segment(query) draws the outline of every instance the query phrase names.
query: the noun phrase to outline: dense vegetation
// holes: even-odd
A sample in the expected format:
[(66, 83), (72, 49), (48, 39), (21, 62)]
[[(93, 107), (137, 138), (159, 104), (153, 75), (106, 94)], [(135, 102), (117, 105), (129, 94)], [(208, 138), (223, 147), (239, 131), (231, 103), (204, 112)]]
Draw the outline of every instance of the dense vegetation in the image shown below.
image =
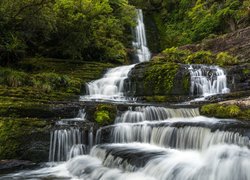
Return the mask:
[(38, 0), (0, 0), (0, 61), (2, 65), (7, 65), (25, 56), (41, 56), (61, 58), (92, 60), (124, 61), (126, 54), (126, 48), (130, 39), (124, 34), (130, 34), (130, 28), (134, 23), (134, 18), (135, 14), (134, 7), (129, 5), (126, 0)]
[(147, 10), (151, 15), (156, 23), (160, 36), (159, 40), (160, 40), (162, 50), (167, 47), (178, 46), (199, 41), (205, 38), (211, 37), (228, 32), (241, 28), (248, 26), (250, 22), (250, 0), (216, 0), (148, 0), (131, 0), (131, 3), (136, 5), (142, 8)]

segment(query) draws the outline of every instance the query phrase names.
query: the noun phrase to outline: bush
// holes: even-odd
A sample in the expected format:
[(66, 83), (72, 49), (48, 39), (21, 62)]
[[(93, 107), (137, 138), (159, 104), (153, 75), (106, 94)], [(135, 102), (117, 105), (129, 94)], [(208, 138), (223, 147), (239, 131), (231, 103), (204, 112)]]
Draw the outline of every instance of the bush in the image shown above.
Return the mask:
[(237, 64), (238, 62), (237, 58), (230, 55), (229, 53), (225, 52), (221, 52), (217, 54), (215, 54), (210, 51), (205, 51), (203, 50), (195, 52), (192, 52), (188, 50), (184, 50), (176, 48), (177, 47), (171, 47), (173, 48), (168, 48), (164, 50), (160, 56), (157, 56), (153, 58), (155, 61), (166, 62), (172, 62), (186, 64), (215, 64), (220, 66), (233, 65)]
[(214, 63), (214, 59), (215, 59), (213, 54), (209, 51), (199, 51), (197, 52), (196, 52), (188, 56), (185, 62), (188, 64), (212, 64)]
[(106, 104), (100, 104), (102, 105), (98, 105), (96, 108), (95, 115), (94, 113), (95, 121), (101, 126), (108, 125), (112, 123), (115, 119), (117, 112), (117, 110), (115, 106)]
[(221, 118), (234, 118), (240, 116), (241, 112), (241, 109), (236, 105), (225, 105), (213, 104), (210, 104), (202, 106), (201, 110), (201, 114), (209, 116), (213, 116)]
[(191, 52), (187, 50), (181, 50), (175, 47), (171, 47), (173, 48), (168, 48), (163, 51), (162, 54), (165, 56), (166, 60), (166, 61), (170, 62), (183, 63), (185, 62), (187, 57)]
[(226, 52), (221, 52), (217, 54), (216, 57), (216, 64), (218, 64), (220, 66), (230, 65), (234, 65), (238, 63), (238, 62), (237, 58), (230, 55)]

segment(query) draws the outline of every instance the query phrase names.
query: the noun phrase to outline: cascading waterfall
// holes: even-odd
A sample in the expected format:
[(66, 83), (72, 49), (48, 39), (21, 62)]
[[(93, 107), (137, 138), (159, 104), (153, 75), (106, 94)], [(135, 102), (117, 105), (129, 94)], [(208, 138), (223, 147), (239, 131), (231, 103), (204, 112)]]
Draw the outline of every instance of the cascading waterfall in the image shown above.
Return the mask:
[(87, 153), (92, 148), (93, 144), (93, 128), (87, 131), (83, 130), (77, 126), (77, 123), (81, 122), (85, 122), (86, 115), (85, 110), (86, 109), (80, 109), (76, 117), (76, 118), (67, 119), (63, 119), (57, 122), (58, 129), (51, 131), (50, 142), (49, 161), (52, 162), (63, 161), (68, 160), (76, 156), (82, 155)]
[(93, 100), (116, 100), (121, 101), (126, 100), (124, 92), (125, 86), (125, 81), (128, 77), (128, 74), (130, 71), (135, 65), (131, 65), (127, 66), (122, 66), (114, 68), (111, 69), (107, 71), (103, 78), (90, 82), (86, 84), (87, 94), (89, 95), (85, 96), (82, 96), (81, 99), (84, 100), (88, 99)]
[(217, 130), (213, 132), (209, 128), (199, 127), (192, 127), (188, 126), (182, 127), (161, 126), (156, 126), (156, 124), (147, 125), (149, 124), (135, 125), (127, 124), (125, 125), (118, 125), (113, 129), (111, 138), (111, 142), (120, 143), (125, 143), (138, 142), (147, 143), (164, 147), (168, 147), (180, 149), (191, 149), (204, 150), (212, 146), (218, 144), (236, 144), (240, 146), (246, 146), (250, 147), (250, 142), (249, 137), (243, 136), (236, 132), (222, 131)]
[(154, 121), (167, 119), (177, 117), (184, 117), (182, 118), (189, 117), (194, 117), (199, 115), (199, 110), (198, 108), (192, 109), (187, 109), (183, 108), (175, 109), (161, 107), (148, 106), (144, 107), (136, 107), (133, 111), (131, 106), (130, 108), (131, 109), (125, 112), (120, 116), (117, 117), (115, 121), (117, 123), (126, 123), (126, 122), (130, 123), (134, 123), (146, 121)]
[[(120, 112), (115, 120), (115, 124), (100, 128), (96, 134), (96, 146), (93, 141), (94, 135), (93, 128), (89, 128), (81, 129), (77, 124), (86, 122), (86, 114), (84, 110), (80, 110), (79, 114), (76, 118), (68, 119), (63, 119), (57, 123), (56, 129), (51, 132), (49, 159), (55, 166), (44, 167), (37, 170), (28, 170), (2, 176), (0, 172), (0, 179), (79, 179), (98, 180), (96, 179), (108, 180), (112, 179), (117, 180), (230, 180), (250, 180), (250, 125), (236, 120), (231, 120), (211, 118), (200, 116), (198, 108), (171, 108), (148, 106), (141, 106), (137, 107), (130, 107), (126, 112)], [(130, 71), (135, 65), (128, 65), (115, 68), (108, 70), (104, 77), (100, 79), (87, 84), (87, 96), (81, 97), (82, 100), (116, 100), (120, 101), (127, 100), (125, 92), (129, 89), (126, 80)], [(223, 70), (216, 66), (194, 65), (189, 67), (191, 78), (191, 94), (205, 96), (216, 94), (229, 92), (226, 82), (226, 76)], [(136, 50), (138, 61), (142, 62), (150, 60), (150, 53), (147, 47), (143, 15), (141, 10), (137, 10), (137, 26), (135, 30), (135, 40), (132, 44)], [(60, 161), (67, 161), (67, 162), (54, 163)]]
[(67, 160), (75, 154), (76, 148), (80, 149), (79, 152), (85, 152), (84, 147), (85, 146), (83, 140), (84, 142), (84, 133), (78, 128), (71, 128), (69, 129), (61, 129), (51, 132), (50, 151), (49, 157), (49, 161), (63, 161)]
[[(136, 64), (132, 64), (132, 65), (116, 67), (111, 69), (107, 71), (103, 77), (103, 78), (87, 83), (86, 86), (87, 95), (81, 97), (81, 100), (101, 100), (122, 101), (126, 101), (130, 99), (125, 97), (127, 95), (124, 93), (129, 91), (129, 89), (128, 85), (124, 82), (128, 79), (128, 75), (131, 70), (135, 65)], [(135, 29), (135, 36), (136, 41), (132, 43), (134, 44), (133, 45), (136, 50), (136, 55), (138, 58), (140, 63), (141, 62), (149, 61), (151, 56), (148, 48), (147, 47), (145, 31), (145, 27), (143, 21), (143, 17), (142, 10), (137, 10), (137, 25)]]
[(191, 77), (191, 94), (194, 95), (198, 95), (207, 96), (224, 93), (228, 93), (230, 91), (227, 87), (227, 78), (225, 73), (223, 69), (217, 66), (196, 65), (191, 65), (189, 68), (190, 73)]
[(147, 42), (146, 38), (145, 27), (143, 17), (143, 13), (141, 9), (137, 9), (137, 25), (135, 29), (135, 41), (133, 42), (133, 46), (136, 50), (136, 55), (139, 62), (142, 62), (149, 61), (151, 57), (151, 54), (147, 46)]

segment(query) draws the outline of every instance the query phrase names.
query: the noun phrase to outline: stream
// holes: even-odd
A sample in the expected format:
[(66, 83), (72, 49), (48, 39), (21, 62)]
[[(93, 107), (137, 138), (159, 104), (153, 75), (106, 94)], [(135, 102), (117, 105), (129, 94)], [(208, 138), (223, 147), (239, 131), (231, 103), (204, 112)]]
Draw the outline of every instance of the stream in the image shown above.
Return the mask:
[[(133, 107), (128, 105), (126, 110), (118, 112), (113, 125), (105, 126), (94, 132), (93, 128), (83, 129), (79, 127), (77, 123), (86, 121), (86, 114), (83, 108), (76, 118), (62, 120), (56, 123), (58, 127), (51, 132), (49, 162), (41, 165), (42, 167), (0, 175), (0, 179), (66, 179), (103, 180), (196, 180), (250, 180), (250, 124), (233, 119), (220, 119), (201, 116), (198, 108), (181, 106), (165, 107), (142, 104), (136, 104), (136, 98), (125, 96), (129, 89), (125, 82), (131, 69), (135, 67), (137, 63), (145, 62), (150, 60), (151, 54), (147, 46), (142, 10), (138, 10), (134, 41), (132, 43), (136, 53), (135, 64), (113, 68), (108, 70), (101, 79), (90, 82), (86, 84), (87, 94), (80, 97), (80, 101), (119, 103), (121, 104), (134, 103)], [(199, 100), (212, 95), (231, 92), (227, 85), (227, 77), (223, 69), (217, 66), (197, 65), (190, 65), (189, 69), (191, 80), (190, 94), (199, 96)]]

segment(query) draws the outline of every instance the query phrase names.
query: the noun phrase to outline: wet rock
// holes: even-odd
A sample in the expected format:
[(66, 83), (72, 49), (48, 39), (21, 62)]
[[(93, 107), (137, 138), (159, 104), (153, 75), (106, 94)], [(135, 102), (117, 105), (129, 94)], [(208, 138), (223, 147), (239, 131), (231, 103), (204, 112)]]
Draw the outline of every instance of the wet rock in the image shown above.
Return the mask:
[(0, 160), (0, 170), (1, 172), (4, 171), (16, 169), (22, 169), (30, 167), (35, 165), (36, 164), (30, 161), (18, 160)]
[(132, 70), (129, 75), (129, 84), (130, 90), (128, 94), (130, 96), (140, 97), (151, 96), (185, 96), (189, 95), (190, 79), (189, 72), (186, 65), (180, 65), (175, 63), (151, 62), (142, 63), (135, 66)]

